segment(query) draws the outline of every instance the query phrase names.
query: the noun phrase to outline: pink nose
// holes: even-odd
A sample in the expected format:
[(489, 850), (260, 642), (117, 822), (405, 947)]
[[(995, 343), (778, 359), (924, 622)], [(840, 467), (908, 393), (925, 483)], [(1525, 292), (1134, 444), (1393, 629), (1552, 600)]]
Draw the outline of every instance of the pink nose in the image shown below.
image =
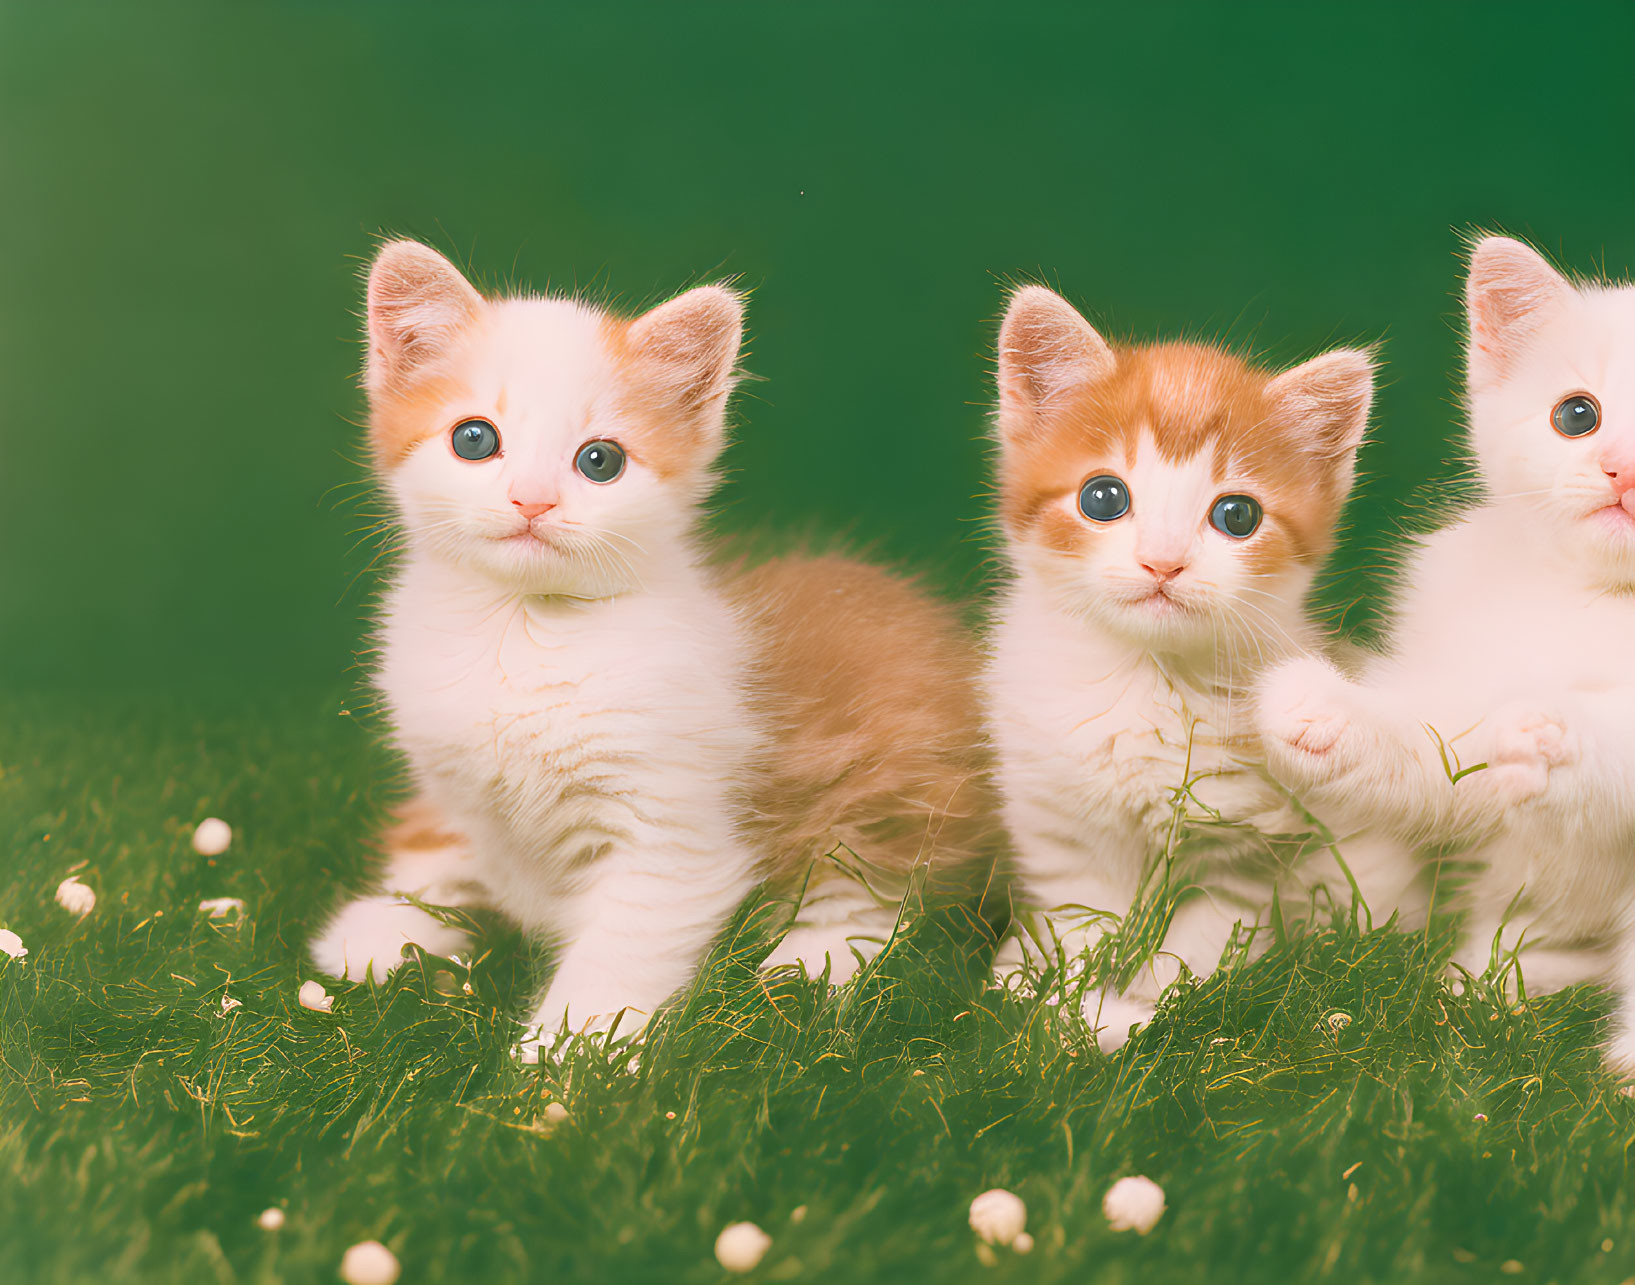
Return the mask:
[(1617, 493), (1622, 496), (1635, 487), (1635, 462), (1628, 460), (1620, 460), (1604, 459), (1601, 466), (1605, 475), (1610, 479)]
[(1172, 558), (1153, 558), (1141, 561), (1141, 566), (1161, 584), (1175, 579), (1185, 568), (1187, 564), (1183, 559)]
[(529, 521), (551, 510), (555, 505), (551, 503), (529, 503), (513, 499), (512, 502), (522, 516)]

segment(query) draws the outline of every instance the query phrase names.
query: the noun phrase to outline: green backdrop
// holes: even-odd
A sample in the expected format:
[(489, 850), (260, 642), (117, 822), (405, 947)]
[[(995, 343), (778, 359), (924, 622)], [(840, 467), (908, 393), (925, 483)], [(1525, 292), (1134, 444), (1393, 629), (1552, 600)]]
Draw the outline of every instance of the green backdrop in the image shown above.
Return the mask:
[(0, 0), (0, 676), (39, 686), (285, 685), (335, 681), (351, 664), (368, 606), (370, 549), (352, 549), (358, 529), (357, 272), (381, 229), (420, 235), (474, 266), (482, 280), (590, 288), (633, 305), (729, 272), (752, 286), (753, 372), (724, 501), (729, 525), (838, 528), (975, 594), (983, 583), (984, 422), (994, 318), (1007, 279), (1051, 281), (1117, 334), (1222, 334), (1287, 360), (1337, 341), (1384, 339), (1388, 367), (1350, 558), (1400, 514), (1407, 489), (1446, 474), (1456, 386), (1457, 229), (1476, 223), (1525, 233), (1572, 265), (1624, 271), (1635, 257), (1635, 7), (1436, 4), (1385, 6), (582, 4), (571, 9), (404, 4), (26, 6)]

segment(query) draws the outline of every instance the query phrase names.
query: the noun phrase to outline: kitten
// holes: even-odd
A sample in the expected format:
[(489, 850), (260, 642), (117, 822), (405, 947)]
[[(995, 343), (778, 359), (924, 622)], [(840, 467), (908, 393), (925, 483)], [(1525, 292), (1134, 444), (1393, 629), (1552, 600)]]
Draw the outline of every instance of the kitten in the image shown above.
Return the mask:
[[(1319, 650), (1324, 639), (1302, 609), (1315, 574), (1333, 542), (1336, 516), (1349, 490), (1372, 399), (1373, 362), (1364, 352), (1337, 349), (1274, 377), (1219, 349), (1195, 343), (1111, 346), (1064, 299), (1039, 286), (1015, 292), (1001, 327), (998, 364), (999, 516), (1013, 577), (995, 614), (987, 684), (1005, 821), (1015, 845), (1025, 901), (1045, 918), (1032, 943), (1019, 936), (1001, 954), (1000, 976), (1057, 937), (1072, 957), (1101, 938), (1102, 914), (1127, 916), (1146, 872), (1183, 838), (1179, 883), (1196, 889), (1178, 905), (1160, 956), (1122, 987), (1103, 976), (1084, 1005), (1105, 1049), (1121, 1045), (1183, 962), (1197, 976), (1213, 971), (1239, 922), (1253, 924), (1270, 898), (1265, 878), (1282, 838), (1304, 828), (1262, 769), (1247, 695), (1260, 670), (1280, 659)], [(1377, 873), (1387, 901), (1413, 876), (1394, 867)]]
[[(374, 463), (401, 519), (407, 549), (382, 606), (377, 681), (419, 794), (390, 833), (383, 891), (346, 905), (313, 943), (315, 960), (332, 974), (383, 979), (411, 941), (441, 955), (462, 947), (465, 934), (412, 902), (496, 908), (560, 951), (521, 1052), (530, 1061), (564, 1029), (631, 1033), (689, 978), (726, 918), (762, 877), (793, 883), (837, 843), (851, 843), (898, 880), (930, 852), (957, 865), (992, 848), (970, 650), (953, 615), (895, 576), (839, 558), (790, 558), (729, 574), (711, 566), (693, 531), (711, 489), (741, 337), (741, 299), (722, 287), (699, 287), (628, 322), (572, 299), (485, 299), (441, 255), (410, 241), (383, 246), (368, 278), (368, 381)], [(802, 923), (773, 958), (842, 980), (857, 965), (851, 938), (867, 956), (891, 933), (897, 906), (824, 867), (815, 873)]]
[[(1304, 662), (1270, 677), (1262, 701), (1262, 723), (1277, 772), (1304, 796), (1415, 843), (1459, 846), (1478, 867), (1457, 962), (1474, 974), (1484, 973), (1495, 949), (1517, 951), (1527, 989), (1540, 992), (1584, 980), (1608, 979), (1620, 994), (1607, 1060), (1618, 1072), (1635, 1073), (1635, 788), (1635, 348), (1635, 287), (1569, 282), (1532, 249), (1510, 238), (1485, 237), (1473, 249), (1466, 289), (1470, 442), (1486, 495), (1483, 503), (1422, 541), (1407, 567), (1391, 654), (1371, 664), (1356, 685), (1322, 666)], [(1460, 776), (1461, 765), (1488, 765)]]

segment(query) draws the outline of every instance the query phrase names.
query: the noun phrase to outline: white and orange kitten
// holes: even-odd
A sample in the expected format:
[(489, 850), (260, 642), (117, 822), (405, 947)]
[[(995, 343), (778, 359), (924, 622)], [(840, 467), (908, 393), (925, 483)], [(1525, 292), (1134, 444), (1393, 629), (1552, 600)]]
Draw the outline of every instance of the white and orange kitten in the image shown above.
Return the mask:
[[(1126, 917), (1146, 874), (1167, 853), (1180, 860), (1170, 877), (1191, 890), (1178, 904), (1161, 953), (1123, 986), (1097, 978), (1083, 1006), (1105, 1049), (1121, 1045), (1183, 963), (1197, 976), (1213, 971), (1238, 924), (1253, 925), (1268, 905), (1283, 842), (1305, 829), (1282, 790), (1264, 775), (1249, 696), (1258, 674), (1278, 660), (1320, 650), (1324, 640), (1303, 606), (1349, 490), (1372, 399), (1373, 362), (1365, 352), (1337, 349), (1274, 377), (1219, 349), (1195, 343), (1111, 346), (1064, 299), (1039, 286), (1014, 294), (1000, 332), (998, 369), (999, 515), (1013, 577), (995, 613), (986, 681), (1005, 821), (1015, 846), (1024, 902), (1044, 917), (1003, 949), (998, 974), (1006, 979), (1024, 954), (1048, 955), (1059, 942), (1069, 959), (1100, 939), (1107, 916)], [(1400, 898), (1414, 871), (1393, 857), (1364, 890), (1382, 905)]]
[[(494, 908), (558, 948), (554, 973), (521, 1049), (530, 1061), (563, 1030), (633, 1032), (691, 976), (724, 921), (761, 878), (796, 884), (836, 845), (898, 875), (931, 853), (958, 864), (992, 848), (970, 651), (951, 612), (885, 572), (841, 558), (789, 558), (727, 571), (709, 566), (693, 530), (712, 487), (741, 337), (741, 300), (725, 287), (701, 286), (628, 322), (571, 298), (486, 299), (440, 254), (410, 241), (383, 246), (368, 278), (368, 381), (374, 463), (401, 521), (406, 550), (382, 605), (378, 684), (419, 794), (389, 837), (382, 891), (344, 906), (312, 946), (317, 963), (338, 976), (384, 978), (411, 941), (441, 955), (463, 946), (464, 933), (409, 901)], [(897, 906), (818, 867), (798, 923), (773, 958), (842, 980), (890, 934)]]
[(1456, 847), (1477, 866), (1457, 962), (1479, 975), (1494, 955), (1518, 952), (1525, 986), (1538, 992), (1585, 980), (1609, 980), (1620, 995), (1607, 1060), (1618, 1072), (1635, 1073), (1635, 553), (1635, 287), (1570, 282), (1530, 248), (1510, 238), (1486, 237), (1475, 245), (1466, 288), (1470, 443), (1486, 493), (1482, 503), (1422, 541), (1407, 566), (1390, 654), (1370, 664), (1357, 684), (1308, 661), (1271, 676), (1263, 696), (1262, 723), (1277, 772), (1315, 808), (1414, 843)]

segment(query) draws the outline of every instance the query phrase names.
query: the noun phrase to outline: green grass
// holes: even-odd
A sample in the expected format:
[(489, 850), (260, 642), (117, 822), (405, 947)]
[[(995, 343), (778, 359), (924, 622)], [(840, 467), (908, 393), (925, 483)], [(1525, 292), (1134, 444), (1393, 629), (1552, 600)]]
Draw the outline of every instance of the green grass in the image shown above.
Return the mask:
[[(1456, 999), (1440, 981), (1449, 939), (1337, 926), (1278, 945), (1262, 959), (1171, 994), (1153, 1026), (1109, 1060), (1057, 1008), (976, 989), (936, 915), (923, 916), (866, 984), (832, 999), (814, 984), (762, 985), (746, 962), (754, 933), (742, 923), (680, 1009), (656, 1024), (635, 1072), (590, 1050), (560, 1068), (518, 1069), (508, 1059), (512, 1025), (544, 963), (503, 932), (485, 937), (466, 992), (437, 989), (440, 960), (406, 965), (385, 988), (340, 988), (332, 1016), (297, 1006), (308, 932), (359, 873), (393, 777), (390, 762), (340, 699), (284, 698), (254, 708), (11, 698), (0, 712), (0, 920), (28, 943), (27, 962), (0, 961), (0, 1275), (9, 1281), (315, 1281), (331, 1279), (348, 1244), (383, 1239), (404, 1262), (404, 1281), (722, 1280), (711, 1245), (725, 1223), (750, 1218), (774, 1238), (755, 1279), (837, 1281), (1621, 1281), (1635, 1272), (1635, 1223), (1627, 1193), (1635, 1107), (1598, 1068), (1595, 1043), (1606, 997), (1582, 988), (1511, 1009), (1480, 987)], [(965, 1221), (970, 1198), (994, 1185), (1023, 1195), (1037, 1248), (984, 1266)], [(1099, 1201), (1112, 1180), (1136, 1172), (1162, 1183), (1170, 1209), (1148, 1237), (1108, 1230)], [(212, 865), (188, 847), (191, 825), (212, 813), (235, 825), (235, 845)], [(78, 867), (101, 900), (87, 920), (73, 921), (51, 900), (57, 882)], [(250, 913), (237, 927), (198, 916), (200, 898), (242, 896)], [(569, 1120), (549, 1135), (527, 1128), (549, 1100), (565, 1103)], [(282, 1232), (260, 1231), (254, 1216), (273, 1203), (289, 1212)]]

